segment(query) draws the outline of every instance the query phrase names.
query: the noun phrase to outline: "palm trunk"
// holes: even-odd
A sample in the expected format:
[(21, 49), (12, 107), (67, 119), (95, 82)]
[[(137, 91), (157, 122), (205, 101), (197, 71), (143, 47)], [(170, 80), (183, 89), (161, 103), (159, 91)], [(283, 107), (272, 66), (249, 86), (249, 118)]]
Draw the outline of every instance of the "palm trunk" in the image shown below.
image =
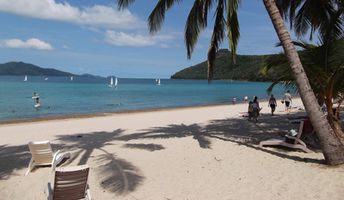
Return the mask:
[(312, 89), (309, 82), (297, 52), (293, 44), (288, 31), (285, 26), (282, 18), (276, 5), (275, 0), (263, 0), (264, 4), (274, 26), (276, 32), (282, 44), (285, 53), (287, 57), (295, 79), (298, 87), (299, 93), (309, 117), (314, 127), (320, 142), (326, 162), (330, 165), (344, 164), (344, 146), (334, 132), (328, 122), (326, 118), (322, 113), (319, 105)]
[(344, 143), (344, 133), (341, 127), (341, 123), (339, 117), (339, 113), (337, 112), (338, 110), (333, 108), (332, 97), (328, 97), (325, 102), (326, 103), (327, 113), (327, 119), (334, 132), (339, 139)]

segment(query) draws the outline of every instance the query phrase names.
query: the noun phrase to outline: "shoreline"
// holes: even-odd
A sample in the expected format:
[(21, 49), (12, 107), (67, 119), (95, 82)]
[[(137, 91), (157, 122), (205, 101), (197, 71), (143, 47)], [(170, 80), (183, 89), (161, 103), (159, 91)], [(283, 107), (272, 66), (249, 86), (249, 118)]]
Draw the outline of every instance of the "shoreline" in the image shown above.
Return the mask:
[[(118, 115), (133, 114), (142, 113), (146, 113), (164, 111), (180, 110), (187, 109), (195, 109), (205, 107), (231, 106), (242, 105), (247, 103), (243, 101), (238, 101), (234, 104), (233, 104), (229, 101), (225, 103), (215, 103), (199, 105), (181, 106), (169, 107), (153, 108), (129, 110), (118, 111), (108, 112), (100, 112), (85, 114), (71, 114), (52, 116), (48, 116), (36, 118), (20, 119), (0, 120), (0, 126), (6, 125), (17, 124), (30, 123), (50, 121), (66, 120), (73, 119), (82, 119), (102, 117)], [(260, 100), (260, 104), (264, 104), (268, 102), (268, 100), (263, 98), (261, 102)], [(299, 98), (294, 98), (294, 101), (301, 101), (301, 98), (297, 97)], [(279, 102), (280, 102), (280, 99), (275, 99)]]
[[(38, 122), (51, 121), (61, 120), (76, 119), (94, 118), (99, 117), (103, 117), (117, 115), (129, 114), (142, 113), (156, 112), (163, 111), (177, 110), (207, 107), (227, 106), (245, 104), (245, 102), (240, 102), (235, 104), (227, 103), (216, 103), (200, 105), (182, 106), (169, 107), (155, 108), (140, 109), (132, 110), (115, 111), (111, 112), (100, 112), (85, 114), (68, 114), (66, 115), (48, 116), (36, 118), (20, 119), (0, 120), (0, 126), (5, 125), (15, 124), (30, 123)], [(268, 102), (264, 100), (265, 101), (261, 101), (261, 103)]]

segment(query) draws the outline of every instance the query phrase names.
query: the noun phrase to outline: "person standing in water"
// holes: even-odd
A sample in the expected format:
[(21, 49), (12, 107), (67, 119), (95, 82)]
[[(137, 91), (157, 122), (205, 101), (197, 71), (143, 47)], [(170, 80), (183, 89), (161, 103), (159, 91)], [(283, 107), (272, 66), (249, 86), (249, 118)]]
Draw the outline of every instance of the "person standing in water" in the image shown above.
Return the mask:
[(274, 115), (275, 108), (277, 107), (277, 102), (273, 95), (271, 95), (271, 96), (268, 103), (268, 107), (272, 108), (271, 109), (271, 115)]
[(40, 100), (38, 94), (35, 92), (34, 92), (32, 97), (33, 101), (34, 99), (35, 107), (39, 105), (40, 105)]

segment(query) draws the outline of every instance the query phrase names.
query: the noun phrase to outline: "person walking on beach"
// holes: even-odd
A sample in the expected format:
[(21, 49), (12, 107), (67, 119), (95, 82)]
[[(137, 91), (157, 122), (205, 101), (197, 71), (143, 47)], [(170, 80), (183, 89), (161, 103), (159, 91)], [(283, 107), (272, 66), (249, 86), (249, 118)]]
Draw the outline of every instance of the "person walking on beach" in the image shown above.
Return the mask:
[(260, 108), (257, 96), (255, 96), (252, 104), (252, 111), (253, 109), (252, 114), (253, 119), (256, 123), (258, 120), (259, 113), (261, 109), (262, 108)]
[(277, 107), (277, 103), (276, 100), (272, 94), (271, 96), (268, 103), (268, 107), (272, 108), (271, 109), (271, 115), (274, 115), (275, 108)]
[(233, 105), (237, 104), (236, 103), (236, 97), (233, 97), (232, 102)]
[(248, 96), (245, 96), (244, 99), (245, 103), (248, 103)]
[(251, 101), (249, 101), (248, 106), (248, 119), (250, 122), (253, 117), (253, 102)]
[(284, 94), (283, 100), (285, 104), (285, 111), (289, 112), (291, 108), (292, 101), (292, 97), (289, 90)]

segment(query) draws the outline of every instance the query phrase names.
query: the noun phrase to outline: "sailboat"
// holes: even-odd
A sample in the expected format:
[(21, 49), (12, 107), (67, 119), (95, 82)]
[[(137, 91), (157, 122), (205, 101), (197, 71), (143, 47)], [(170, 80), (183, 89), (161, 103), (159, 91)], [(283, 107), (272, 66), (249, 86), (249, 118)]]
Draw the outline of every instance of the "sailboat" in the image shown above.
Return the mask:
[(157, 85), (161, 85), (161, 82), (159, 78), (157, 81)]
[(110, 82), (111, 83), (107, 86), (111, 87), (114, 87), (114, 82), (113, 77), (111, 77)]
[(74, 77), (72, 76), (71, 75), (70, 80), (73, 81)]
[(28, 80), (26, 74), (23, 81), (27, 81)]
[(117, 88), (118, 82), (117, 76), (115, 79), (115, 83), (114, 84), (115, 88)]

